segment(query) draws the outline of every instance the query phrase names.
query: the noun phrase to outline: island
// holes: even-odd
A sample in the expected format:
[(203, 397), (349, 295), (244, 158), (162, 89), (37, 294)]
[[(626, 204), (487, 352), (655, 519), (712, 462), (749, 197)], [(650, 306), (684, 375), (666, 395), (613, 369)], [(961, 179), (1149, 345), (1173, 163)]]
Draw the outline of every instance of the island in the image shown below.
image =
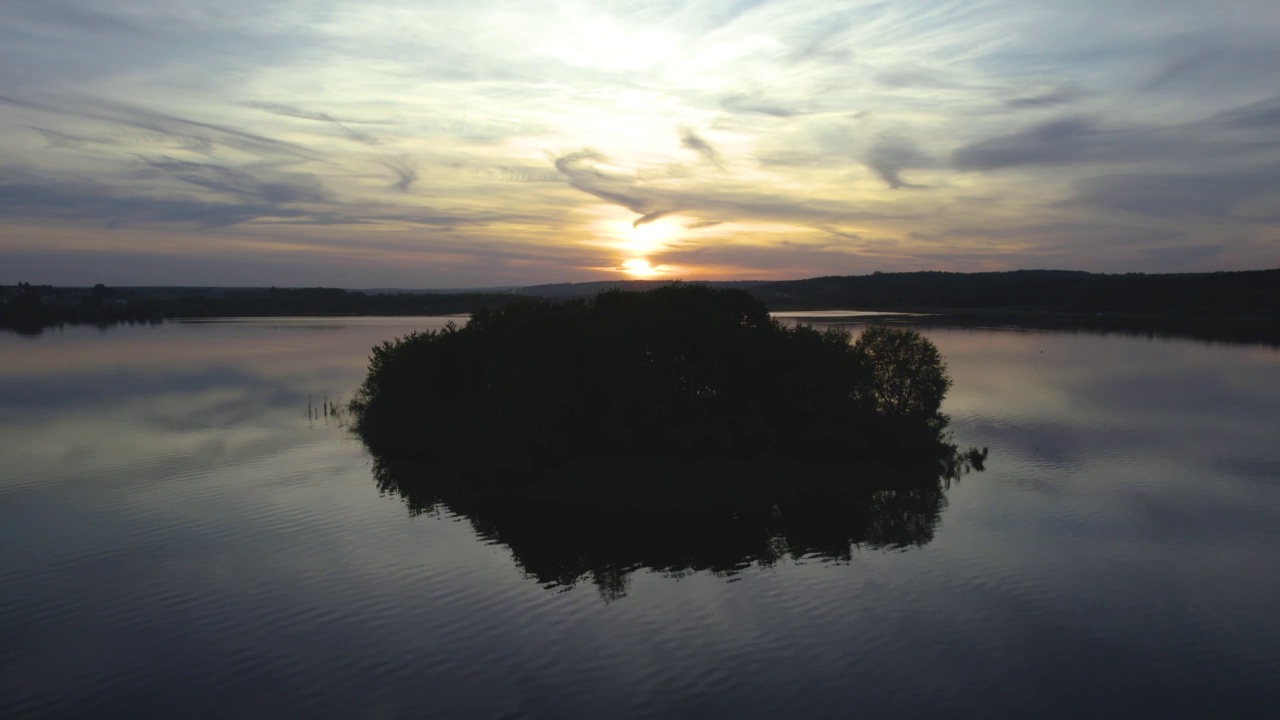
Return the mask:
[(642, 292), (604, 291), (591, 300), (529, 301), (475, 313), (465, 325), (448, 324), (443, 330), (413, 333), (373, 348), (367, 377), (350, 404), (356, 432), (379, 456), (464, 466), (511, 474), (554, 467), (572, 459), (672, 452), (683, 456), (770, 456), (831, 462), (888, 452), (890, 448), (915, 451), (937, 444), (947, 419), (938, 411), (951, 382), (940, 354), (930, 341), (910, 329), (872, 327), (853, 342), (847, 330), (789, 326), (772, 318), (763, 304), (744, 291), (677, 284)]
[(587, 575), (605, 595), (622, 592), (629, 569), (648, 567), (671, 573), (702, 569), (724, 572), (790, 554), (846, 558), (855, 544), (902, 547), (928, 543), (942, 504), (942, 491), (967, 471), (984, 467), (986, 449), (961, 451), (952, 443), (940, 407), (951, 382), (937, 347), (912, 329), (875, 326), (853, 341), (847, 330), (784, 324), (772, 318), (763, 304), (745, 291), (675, 283), (640, 292), (605, 291), (588, 300), (526, 301), (475, 313), (469, 322), (387, 341), (373, 349), (366, 378), (349, 405), (353, 430), (373, 454), (379, 488), (402, 496), (413, 513), (441, 511), (468, 518), (480, 533), (507, 545), (530, 574), (543, 583), (566, 586)]

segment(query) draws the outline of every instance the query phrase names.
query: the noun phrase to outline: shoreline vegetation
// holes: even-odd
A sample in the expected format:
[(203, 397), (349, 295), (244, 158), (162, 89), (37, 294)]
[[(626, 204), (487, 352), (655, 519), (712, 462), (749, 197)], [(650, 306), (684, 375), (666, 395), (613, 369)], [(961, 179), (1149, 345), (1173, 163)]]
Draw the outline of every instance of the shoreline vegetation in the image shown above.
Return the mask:
[[(1253, 271), (1179, 274), (1098, 274), (1068, 271), (1022, 271), (983, 273), (914, 272), (828, 277), (789, 281), (700, 282), (710, 287), (742, 289), (762, 301), (771, 312), (846, 309), (914, 314), (891, 319), (897, 325), (1066, 329), (1280, 345), (1280, 269)], [(175, 319), (246, 317), (313, 317), (446, 315), (498, 309), (533, 299), (556, 301), (589, 298), (606, 289), (640, 291), (668, 285), (670, 281), (634, 280), (597, 282), (461, 291), (359, 291), (330, 288), (200, 288), (166, 287), (111, 288), (100, 284), (92, 288), (60, 288), (34, 285), (0, 286), (0, 327), (31, 335), (62, 325), (91, 324), (106, 327), (117, 324), (157, 323)]]
[(588, 575), (607, 599), (625, 594), (627, 574), (641, 566), (672, 574), (705, 569), (725, 574), (784, 556), (847, 559), (855, 546), (904, 548), (929, 542), (951, 482), (984, 465), (987, 450), (960, 451), (951, 441), (940, 405), (951, 383), (943, 359), (931, 342), (913, 330), (872, 326), (853, 341), (847, 330), (781, 324), (747, 291), (677, 284), (640, 292), (604, 291), (591, 300), (533, 301), (477, 312), (465, 326), (408, 335), (373, 348), (366, 379), (349, 405), (351, 429), (372, 452), (379, 489), (403, 497), (412, 514), (443, 512), (468, 519), (480, 534), (507, 545), (526, 572), (547, 586), (567, 586)]

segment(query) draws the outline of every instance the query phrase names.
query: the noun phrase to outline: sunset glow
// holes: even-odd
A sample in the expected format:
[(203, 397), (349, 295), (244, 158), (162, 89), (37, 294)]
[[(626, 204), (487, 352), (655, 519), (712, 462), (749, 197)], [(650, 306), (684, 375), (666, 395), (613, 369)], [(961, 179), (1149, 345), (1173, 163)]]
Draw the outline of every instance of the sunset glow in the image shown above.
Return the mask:
[(644, 279), (651, 278), (663, 274), (663, 270), (653, 267), (646, 259), (631, 259), (623, 262), (622, 266), (625, 272), (632, 277)]
[(837, 2), (561, 3), (537, 6), (493, 0), (442, 6), (392, 0), (166, 3), (134, 0), (6, 4), (0, 19), (0, 283), (283, 285), (366, 287), (469, 287), (660, 276), (781, 278), (883, 271), (1042, 268), (1158, 272), (1271, 267), (1280, 230), (1280, 91), (1280, 19), (1273, 2), (1236, 1), (1220, 13), (1198, 3), (1029, 3)]

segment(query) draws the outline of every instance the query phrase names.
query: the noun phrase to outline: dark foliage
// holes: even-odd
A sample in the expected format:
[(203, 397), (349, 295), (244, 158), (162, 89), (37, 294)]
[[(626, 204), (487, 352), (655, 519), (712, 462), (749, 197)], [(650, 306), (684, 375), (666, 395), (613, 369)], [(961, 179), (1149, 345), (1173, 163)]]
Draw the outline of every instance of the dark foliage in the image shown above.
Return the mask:
[(915, 331), (873, 325), (862, 333), (854, 347), (854, 352), (859, 364), (875, 380), (867, 385), (867, 399), (881, 415), (935, 418), (951, 382), (945, 371), (945, 365), (935, 345)]
[(674, 284), (642, 293), (604, 292), (591, 301), (527, 302), (476, 313), (465, 327), (411, 335), (374, 349), (367, 378), (352, 403), (357, 430), (373, 452), (385, 457), (456, 464), (468, 469), (479, 468), (510, 483), (514, 474), (543, 471), (572, 458), (657, 452), (728, 457), (751, 455), (831, 459), (914, 442), (937, 444), (938, 438), (918, 430), (940, 431), (946, 421), (936, 413), (947, 385), (941, 358), (930, 342), (910, 330), (877, 329), (874, 343), (851, 346), (847, 332), (785, 326), (771, 319), (762, 304), (744, 292)]
[(43, 328), (68, 324), (93, 324), (104, 326), (126, 323), (157, 323), (169, 318), (312, 316), (402, 316), (464, 313), (487, 307), (498, 307), (519, 299), (511, 294), (481, 293), (367, 293), (330, 288), (279, 289), (110, 288), (100, 284), (92, 288), (59, 288), (21, 284), (15, 288), (0, 288), (0, 328), (11, 328), (22, 332), (39, 333)]

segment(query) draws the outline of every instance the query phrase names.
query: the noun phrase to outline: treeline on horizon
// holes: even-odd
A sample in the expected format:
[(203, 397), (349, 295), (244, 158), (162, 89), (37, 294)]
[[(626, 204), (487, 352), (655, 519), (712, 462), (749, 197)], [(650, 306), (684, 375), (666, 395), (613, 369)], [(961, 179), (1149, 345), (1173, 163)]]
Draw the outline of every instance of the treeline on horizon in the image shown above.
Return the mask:
[[(1086, 318), (1096, 325), (1100, 316), (1122, 324), (1127, 317), (1138, 327), (1144, 320), (1229, 324), (1247, 335), (1251, 328), (1267, 336), (1280, 321), (1280, 269), (1253, 271), (1177, 274), (1098, 274), (1085, 272), (1032, 270), (979, 273), (922, 272), (823, 277), (788, 281), (710, 282), (708, 286), (745, 289), (773, 310), (844, 309), (942, 313), (959, 322), (987, 317), (1032, 323), (1076, 322)], [(398, 316), (459, 314), (504, 307), (528, 297), (569, 299), (593, 296), (603, 289), (645, 290), (666, 282), (637, 280), (532, 286), (504, 292), (366, 292), (331, 288), (251, 289), (203, 288), (60, 288), (24, 284), (0, 287), (0, 326), (30, 332), (55, 325), (84, 323), (106, 325), (125, 322), (155, 322), (174, 318), (301, 316)]]
[(520, 299), (518, 295), (490, 293), (369, 293), (332, 288), (286, 288), (247, 289), (191, 288), (109, 288), (100, 284), (91, 289), (21, 285), (0, 288), (0, 327), (35, 333), (44, 328), (65, 324), (84, 324), (157, 323), (167, 319), (229, 317), (411, 316), (465, 314), (483, 308), (500, 307)]
[(958, 310), (981, 311), (1033, 311), (1072, 314), (1118, 313), (1151, 316), (1263, 318), (1275, 319), (1280, 306), (1280, 269), (1253, 271), (1171, 274), (1100, 274), (1077, 271), (1024, 270), (1005, 272), (967, 273), (940, 272), (878, 273), (862, 276), (837, 276), (768, 283), (748, 289), (774, 310), (809, 309), (820, 307), (935, 312)]

